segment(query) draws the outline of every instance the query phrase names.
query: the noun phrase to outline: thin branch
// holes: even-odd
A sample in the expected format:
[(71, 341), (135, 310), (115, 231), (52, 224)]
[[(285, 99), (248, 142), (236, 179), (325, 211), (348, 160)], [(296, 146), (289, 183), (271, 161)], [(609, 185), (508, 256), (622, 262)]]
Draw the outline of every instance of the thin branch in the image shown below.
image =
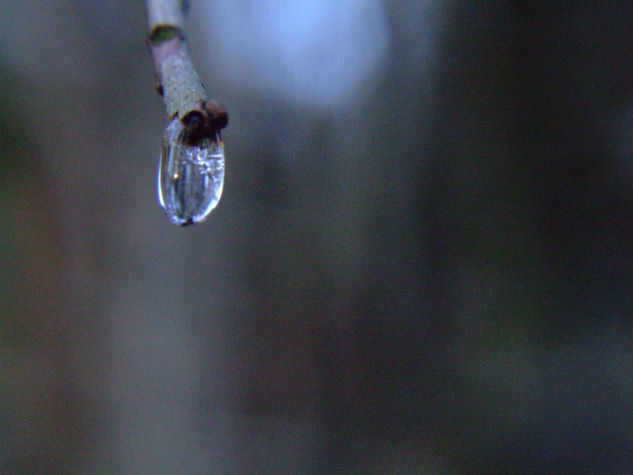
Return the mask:
[(188, 136), (192, 142), (204, 137), (214, 139), (228, 122), (227, 112), (214, 101), (208, 101), (206, 91), (194, 67), (190, 51), (185, 38), (183, 4), (182, 0), (146, 0), (149, 29), (148, 42), (153, 58), (159, 93), (163, 95), (168, 115), (171, 119), (178, 117), (188, 129)]
[(149, 27), (152, 31), (157, 25), (171, 25), (183, 29), (184, 27), (184, 8), (182, 0), (147, 0), (147, 12)]

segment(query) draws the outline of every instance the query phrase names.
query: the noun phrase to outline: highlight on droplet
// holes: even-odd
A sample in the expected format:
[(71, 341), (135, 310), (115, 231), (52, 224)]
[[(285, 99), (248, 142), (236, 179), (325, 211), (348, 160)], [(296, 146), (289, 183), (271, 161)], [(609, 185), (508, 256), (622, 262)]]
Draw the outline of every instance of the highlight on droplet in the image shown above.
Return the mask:
[(218, 133), (214, 139), (204, 138), (193, 141), (187, 139), (185, 125), (176, 117), (170, 123), (165, 130), (158, 174), (158, 201), (173, 224), (184, 226), (204, 221), (219, 202), (223, 190), (225, 163), (223, 144)]

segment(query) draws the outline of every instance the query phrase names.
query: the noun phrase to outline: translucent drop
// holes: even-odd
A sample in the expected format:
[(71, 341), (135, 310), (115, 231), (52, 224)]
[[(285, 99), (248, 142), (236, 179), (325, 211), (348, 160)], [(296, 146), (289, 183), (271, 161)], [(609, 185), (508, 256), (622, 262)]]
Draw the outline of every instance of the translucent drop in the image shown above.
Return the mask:
[(176, 117), (168, 126), (165, 131), (158, 175), (158, 191), (159, 201), (172, 223), (183, 226), (203, 221), (215, 207), (219, 201), (223, 190), (224, 174), (224, 151), (222, 142), (218, 135), (214, 140), (206, 138), (198, 141), (197, 145), (188, 145), (184, 139), (184, 124)]

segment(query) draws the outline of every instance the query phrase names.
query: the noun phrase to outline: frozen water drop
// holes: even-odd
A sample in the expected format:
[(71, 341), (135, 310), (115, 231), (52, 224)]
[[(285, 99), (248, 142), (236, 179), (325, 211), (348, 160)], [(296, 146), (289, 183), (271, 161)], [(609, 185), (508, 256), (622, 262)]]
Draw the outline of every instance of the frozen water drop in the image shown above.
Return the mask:
[(172, 223), (183, 226), (203, 221), (215, 207), (219, 201), (223, 190), (224, 174), (224, 151), (222, 142), (218, 134), (214, 139), (204, 138), (191, 144), (186, 140), (185, 127), (181, 120), (174, 118), (165, 131), (158, 174), (158, 191), (159, 201)]

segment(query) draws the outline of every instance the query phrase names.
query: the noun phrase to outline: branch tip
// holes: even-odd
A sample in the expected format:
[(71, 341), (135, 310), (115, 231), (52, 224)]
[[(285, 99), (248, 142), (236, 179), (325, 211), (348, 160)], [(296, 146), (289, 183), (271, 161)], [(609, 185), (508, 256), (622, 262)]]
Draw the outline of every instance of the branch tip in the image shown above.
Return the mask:
[[(186, 113), (181, 120), (185, 127), (183, 135), (183, 141), (188, 144), (192, 145), (196, 145), (205, 140), (210, 140), (216, 142), (221, 141), (221, 129), (225, 127), (228, 123), (228, 115), (225, 109), (220, 106), (214, 101), (208, 101), (206, 104), (198, 103), (197, 108)], [(206, 107), (209, 102), (215, 104), (220, 111), (211, 111)]]
[(150, 30), (146, 40), (152, 54), (157, 82), (157, 92), (163, 96), (168, 116), (172, 119), (179, 117), (187, 131), (187, 137), (190, 142), (198, 142), (203, 139), (219, 140), (219, 131), (228, 125), (228, 115), (226, 109), (213, 100), (207, 100), (206, 90), (195, 69), (185, 37), (183, 15), (188, 8), (188, 2), (184, 0), (147, 0), (148, 21)]

